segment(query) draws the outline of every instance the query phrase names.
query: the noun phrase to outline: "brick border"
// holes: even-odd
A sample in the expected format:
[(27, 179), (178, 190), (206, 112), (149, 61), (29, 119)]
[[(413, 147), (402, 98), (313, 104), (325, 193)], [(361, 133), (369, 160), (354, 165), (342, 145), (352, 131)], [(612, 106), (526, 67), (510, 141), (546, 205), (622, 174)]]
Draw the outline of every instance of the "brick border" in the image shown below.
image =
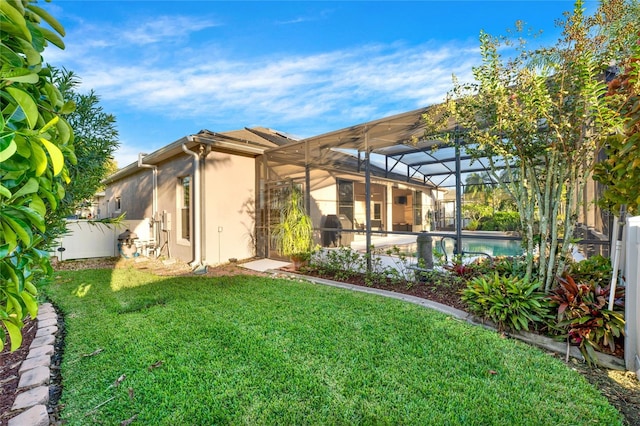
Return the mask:
[(19, 370), (19, 382), (14, 403), (11, 409), (11, 417), (8, 422), (8, 426), (49, 426), (50, 422), (47, 407), (49, 400), (49, 386), (51, 374), (50, 370), (51, 358), (54, 353), (55, 336), (58, 332), (57, 319), (57, 313), (51, 303), (43, 303), (39, 308), (37, 317), (38, 325), (37, 333), (29, 348), (29, 352), (26, 358), (22, 363)]

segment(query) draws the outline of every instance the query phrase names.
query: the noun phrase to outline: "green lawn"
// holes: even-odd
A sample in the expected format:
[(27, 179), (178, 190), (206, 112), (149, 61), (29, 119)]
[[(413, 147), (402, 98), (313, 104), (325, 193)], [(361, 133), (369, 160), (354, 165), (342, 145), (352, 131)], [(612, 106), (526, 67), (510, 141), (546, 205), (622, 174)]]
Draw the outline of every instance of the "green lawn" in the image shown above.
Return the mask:
[[(65, 315), (67, 335), (61, 371), (63, 379), (62, 417), (70, 425), (103, 424), (113, 425), (137, 415), (135, 424), (158, 425), (265, 424), (385, 424), (546, 425), (621, 424), (620, 414), (580, 375), (539, 350), (413, 304), (360, 293), (289, 280), (249, 277), (158, 277), (132, 269), (60, 272), (44, 292)], [(114, 384), (124, 374), (121, 384)]]

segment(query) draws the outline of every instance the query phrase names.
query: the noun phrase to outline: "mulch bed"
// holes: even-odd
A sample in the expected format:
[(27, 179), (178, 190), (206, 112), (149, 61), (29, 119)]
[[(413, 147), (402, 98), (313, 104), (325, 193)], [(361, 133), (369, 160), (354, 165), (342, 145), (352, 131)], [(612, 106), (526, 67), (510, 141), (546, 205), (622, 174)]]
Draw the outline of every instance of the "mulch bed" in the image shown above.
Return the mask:
[[(6, 425), (10, 417), (10, 411), (16, 396), (16, 391), (19, 381), (18, 371), (23, 361), (27, 357), (30, 345), (37, 332), (37, 322), (28, 318), (23, 329), (23, 341), (20, 347), (14, 352), (10, 352), (10, 338), (6, 343), (0, 355), (0, 425)], [(1, 328), (0, 332), (5, 332)]]

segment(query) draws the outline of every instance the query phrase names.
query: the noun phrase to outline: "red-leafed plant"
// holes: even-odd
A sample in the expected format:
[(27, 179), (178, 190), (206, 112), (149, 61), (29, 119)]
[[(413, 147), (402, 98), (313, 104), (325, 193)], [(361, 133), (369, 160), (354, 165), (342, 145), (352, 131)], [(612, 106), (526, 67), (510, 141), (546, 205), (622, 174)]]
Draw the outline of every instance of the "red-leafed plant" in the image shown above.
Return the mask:
[(589, 365), (597, 364), (597, 359), (596, 351), (601, 351), (602, 346), (608, 347), (611, 351), (615, 351), (617, 339), (624, 335), (625, 322), (624, 317), (624, 287), (616, 287), (614, 310), (609, 310), (607, 305), (610, 293), (610, 286), (602, 287), (592, 282), (576, 282), (571, 275), (566, 274), (562, 277), (557, 277), (558, 285), (549, 296), (550, 302), (558, 308), (556, 328), (563, 332), (562, 336), (568, 339), (572, 343), (578, 345), (582, 354)]

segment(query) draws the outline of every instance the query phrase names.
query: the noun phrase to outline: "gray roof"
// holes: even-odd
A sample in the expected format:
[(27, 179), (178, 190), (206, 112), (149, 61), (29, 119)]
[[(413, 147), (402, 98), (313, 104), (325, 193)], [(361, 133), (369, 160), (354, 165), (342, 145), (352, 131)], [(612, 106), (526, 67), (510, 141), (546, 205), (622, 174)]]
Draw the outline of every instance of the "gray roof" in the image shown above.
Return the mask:
[[(270, 129), (259, 128), (258, 133), (246, 128), (245, 129), (223, 132), (214, 132), (204, 129), (197, 133), (183, 137), (151, 153), (143, 156), (140, 161), (147, 165), (156, 165), (163, 161), (179, 155), (186, 155), (182, 149), (183, 144), (190, 149), (200, 144), (210, 145), (213, 150), (254, 157), (263, 154), (266, 149), (277, 147), (278, 144), (269, 139), (282, 138), (281, 134)], [(120, 169), (102, 182), (107, 184), (131, 175), (139, 170), (139, 162), (134, 162)]]

